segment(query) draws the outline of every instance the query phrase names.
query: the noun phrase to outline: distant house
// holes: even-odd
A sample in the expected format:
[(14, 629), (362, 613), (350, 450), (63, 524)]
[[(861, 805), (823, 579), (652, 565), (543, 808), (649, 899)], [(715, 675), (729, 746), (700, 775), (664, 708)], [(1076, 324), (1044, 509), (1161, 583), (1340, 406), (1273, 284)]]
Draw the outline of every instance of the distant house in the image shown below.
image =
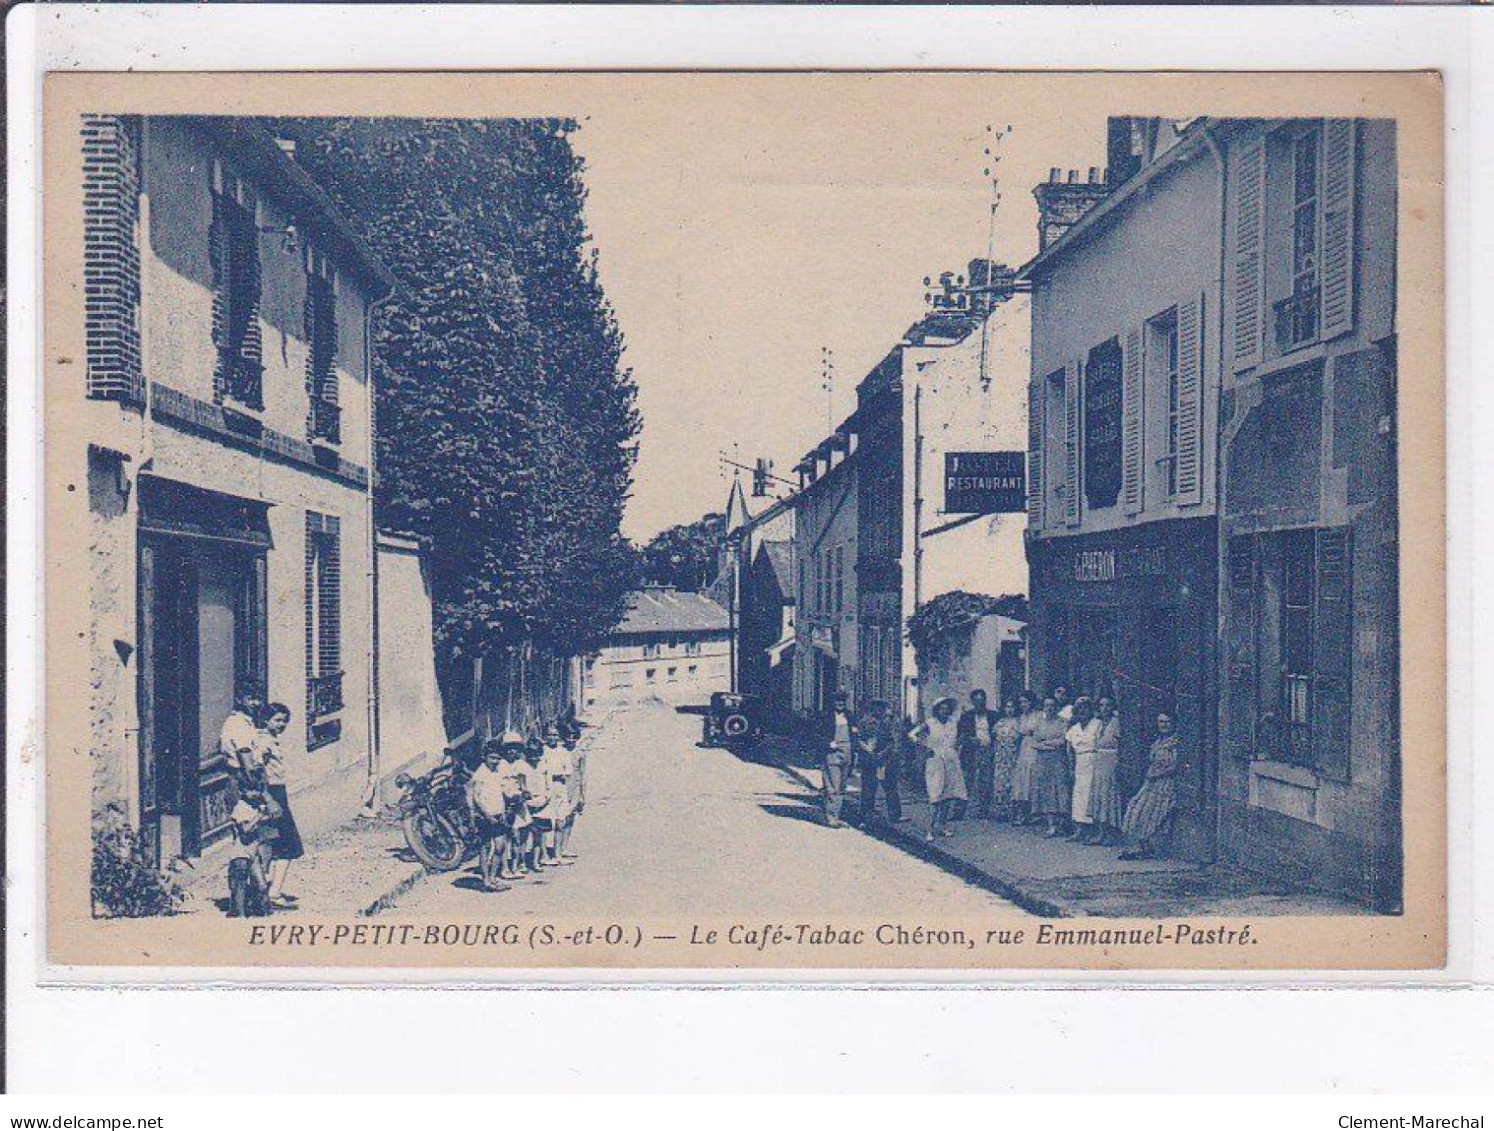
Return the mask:
[(620, 625), (609, 634), (603, 647), (585, 662), (584, 689), (586, 707), (609, 700), (626, 701), (655, 697), (670, 703), (697, 702), (717, 690), (725, 690), (729, 683), (729, 611), (705, 595), (663, 587), (650, 587), (630, 595), (628, 611)]

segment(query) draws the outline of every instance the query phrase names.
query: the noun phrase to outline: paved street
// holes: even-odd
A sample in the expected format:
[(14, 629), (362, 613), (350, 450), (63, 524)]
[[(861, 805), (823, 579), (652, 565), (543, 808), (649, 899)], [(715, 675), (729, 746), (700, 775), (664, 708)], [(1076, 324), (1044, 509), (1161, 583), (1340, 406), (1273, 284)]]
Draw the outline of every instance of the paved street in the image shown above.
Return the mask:
[(907, 915), (924, 909), (946, 918), (1011, 909), (1011, 904), (902, 851), (848, 828), (834, 831), (820, 823), (817, 796), (779, 769), (743, 761), (725, 750), (699, 749), (700, 719), (651, 702), (614, 715), (594, 741), (588, 759), (588, 802), (571, 844), (578, 857), (575, 866), (548, 870), (503, 893), (484, 893), (470, 872), (425, 877), (385, 914), (472, 919), (487, 914), (549, 916), (569, 914), (730, 916), (739, 919), (832, 913), (841, 918)]

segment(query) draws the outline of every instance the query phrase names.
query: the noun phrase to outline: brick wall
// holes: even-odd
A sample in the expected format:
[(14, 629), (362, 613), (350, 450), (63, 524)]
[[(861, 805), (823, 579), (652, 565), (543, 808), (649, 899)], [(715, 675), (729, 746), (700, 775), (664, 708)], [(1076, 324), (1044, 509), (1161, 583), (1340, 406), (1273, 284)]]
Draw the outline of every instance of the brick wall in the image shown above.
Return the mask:
[(140, 342), (140, 250), (138, 240), (139, 198), (139, 119), (128, 117), (85, 114), (82, 128), (83, 144), (85, 269), (85, 329), (88, 396), (137, 402), (143, 396)]

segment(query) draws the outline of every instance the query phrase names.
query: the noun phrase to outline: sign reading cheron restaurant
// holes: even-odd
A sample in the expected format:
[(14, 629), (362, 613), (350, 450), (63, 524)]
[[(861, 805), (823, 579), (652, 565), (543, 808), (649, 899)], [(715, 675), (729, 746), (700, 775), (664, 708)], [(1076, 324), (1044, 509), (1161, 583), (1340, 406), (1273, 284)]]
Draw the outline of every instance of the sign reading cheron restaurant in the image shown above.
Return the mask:
[(944, 512), (954, 514), (983, 514), (1023, 512), (1026, 508), (1025, 451), (1001, 451), (997, 452), (953, 452), (945, 454), (945, 493)]

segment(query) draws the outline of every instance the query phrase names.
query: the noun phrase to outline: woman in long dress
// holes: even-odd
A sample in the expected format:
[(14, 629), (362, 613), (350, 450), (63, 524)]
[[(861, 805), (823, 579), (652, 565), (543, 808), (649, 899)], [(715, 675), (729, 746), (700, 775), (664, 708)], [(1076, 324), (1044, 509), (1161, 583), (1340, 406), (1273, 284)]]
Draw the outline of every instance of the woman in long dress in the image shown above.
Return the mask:
[(1103, 697), (1099, 700), (1097, 721), (1100, 725), (1095, 744), (1094, 767), (1087, 813), (1093, 836), (1092, 843), (1111, 846), (1119, 836), (1124, 808), (1118, 781), (1120, 735), (1121, 723), (1112, 698)]
[(1070, 815), (1072, 786), (1066, 737), (1068, 725), (1060, 716), (1057, 699), (1051, 694), (1043, 699), (1043, 711), (1033, 731), (1032, 740), (1036, 755), (1034, 782), (1033, 811), (1044, 819), (1046, 837), (1061, 836)]
[(1036, 696), (1030, 691), (1025, 690), (1019, 694), (1018, 751), (1013, 768), (1011, 789), (1012, 823), (1016, 825), (1026, 825), (1032, 816), (1032, 804), (1035, 793), (1037, 754), (1033, 735), (1042, 716)]
[(1126, 809), (1122, 823), (1122, 833), (1133, 845), (1119, 855), (1122, 860), (1148, 859), (1155, 855), (1156, 841), (1171, 829), (1177, 808), (1177, 776), (1182, 762), (1182, 752), (1171, 716), (1163, 711), (1157, 718), (1158, 737), (1151, 746), (1148, 766), (1143, 784)]
[(966, 785), (959, 757), (957, 726), (954, 716), (957, 705), (955, 698), (943, 697), (933, 705), (930, 717), (911, 732), (910, 738), (925, 747), (929, 753), (925, 766), (925, 782), (930, 808), (930, 825), (925, 839), (932, 842), (936, 837), (953, 835), (947, 825), (953, 804), (967, 800)]
[(1101, 724), (1095, 716), (1089, 697), (1082, 696), (1074, 703), (1073, 720), (1066, 733), (1066, 740), (1073, 757), (1073, 782), (1070, 817), (1074, 828), (1068, 839), (1088, 844), (1093, 842), (1094, 832), (1089, 812), (1094, 788), (1096, 768), (1096, 750)]
[(1012, 807), (1013, 777), (1021, 738), (1021, 723), (1016, 702), (1007, 698), (993, 730), (994, 765), (992, 794), (996, 819), (1010, 819)]
[(304, 856), (304, 846), (288, 799), (286, 765), (282, 740), (291, 718), (290, 709), (282, 703), (271, 703), (265, 709), (265, 722), (257, 741), (269, 796), (275, 803), (275, 838), (272, 844), (273, 857), (270, 872), (269, 900), (272, 907), (288, 909), (296, 905), (298, 898), (283, 891), (292, 862)]

